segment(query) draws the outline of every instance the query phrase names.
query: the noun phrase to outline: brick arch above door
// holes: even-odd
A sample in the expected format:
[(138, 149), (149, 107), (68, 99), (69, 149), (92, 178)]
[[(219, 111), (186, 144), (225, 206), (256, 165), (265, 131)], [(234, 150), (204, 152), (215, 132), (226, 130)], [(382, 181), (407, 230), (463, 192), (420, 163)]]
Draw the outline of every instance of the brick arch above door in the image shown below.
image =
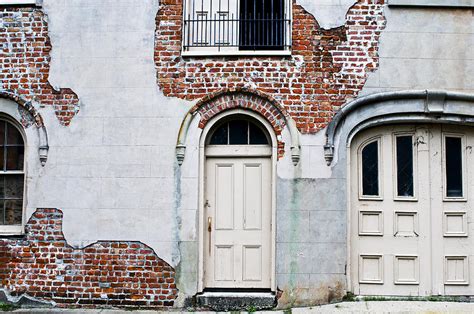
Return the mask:
[(246, 89), (239, 89), (230, 91), (221, 91), (210, 95), (201, 100), (189, 110), (182, 122), (178, 138), (176, 149), (176, 154), (179, 164), (182, 164), (185, 154), (187, 133), (191, 122), (195, 116), (200, 115), (199, 128), (203, 129), (210, 120), (217, 115), (225, 111), (235, 109), (242, 109), (251, 111), (256, 113), (263, 117), (271, 126), (278, 140), (279, 148), (279, 155), (283, 154), (282, 148), (284, 144), (281, 140), (281, 134), (284, 128), (287, 126), (291, 136), (291, 155), (294, 165), (298, 164), (300, 156), (299, 132), (294, 121), (284, 109), (272, 98), (260, 92), (251, 91)]

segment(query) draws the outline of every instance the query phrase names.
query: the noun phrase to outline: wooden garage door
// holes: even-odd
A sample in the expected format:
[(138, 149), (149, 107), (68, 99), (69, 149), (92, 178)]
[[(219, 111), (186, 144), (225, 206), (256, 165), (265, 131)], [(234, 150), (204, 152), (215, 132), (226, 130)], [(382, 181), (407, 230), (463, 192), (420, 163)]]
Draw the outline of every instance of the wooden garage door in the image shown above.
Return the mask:
[(474, 130), (468, 127), (432, 125), (388, 126), (371, 129), (357, 135), (351, 144), (351, 221), (350, 225), (351, 279), (353, 293), (364, 295), (401, 295), (406, 296), (449, 295), (472, 295), (474, 291), (472, 287), (474, 252), (472, 214), (472, 206), (474, 195), (474, 158), (471, 150), (474, 145)]

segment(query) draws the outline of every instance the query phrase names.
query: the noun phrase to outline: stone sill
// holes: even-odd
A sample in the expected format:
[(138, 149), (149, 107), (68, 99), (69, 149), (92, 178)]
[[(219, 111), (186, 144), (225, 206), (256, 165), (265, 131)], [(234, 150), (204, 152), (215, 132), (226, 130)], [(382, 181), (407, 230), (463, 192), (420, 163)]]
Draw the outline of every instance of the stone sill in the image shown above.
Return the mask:
[(390, 6), (423, 7), (443, 7), (464, 8), (474, 8), (474, 0), (388, 0), (388, 5)]
[(182, 57), (204, 57), (227, 56), (281, 56), (291, 56), (291, 50), (279, 51), (223, 51), (219, 52), (214, 50), (209, 50), (205, 51), (182, 51)]

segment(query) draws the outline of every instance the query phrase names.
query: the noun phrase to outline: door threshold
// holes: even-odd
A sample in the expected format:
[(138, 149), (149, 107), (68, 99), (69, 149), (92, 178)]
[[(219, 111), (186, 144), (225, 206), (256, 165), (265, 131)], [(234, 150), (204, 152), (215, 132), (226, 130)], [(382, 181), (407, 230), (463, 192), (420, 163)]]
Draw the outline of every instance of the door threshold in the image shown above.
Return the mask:
[(247, 310), (251, 309), (256, 310), (273, 309), (277, 304), (275, 293), (269, 292), (236, 291), (206, 291), (196, 296), (197, 306), (211, 309), (215, 311)]

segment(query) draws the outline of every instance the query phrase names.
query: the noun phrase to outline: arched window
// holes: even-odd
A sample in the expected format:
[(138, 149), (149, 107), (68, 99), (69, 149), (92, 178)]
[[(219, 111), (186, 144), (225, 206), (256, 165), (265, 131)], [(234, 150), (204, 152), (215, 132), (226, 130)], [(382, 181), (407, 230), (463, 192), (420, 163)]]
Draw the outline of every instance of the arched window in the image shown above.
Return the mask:
[(211, 134), (208, 145), (269, 145), (269, 140), (264, 130), (254, 122), (247, 119), (236, 119), (234, 120), (226, 121), (217, 126)]
[(22, 135), (18, 128), (12, 123), (4, 119), (0, 119), (0, 211), (0, 232), (4, 233), (13, 232), (18, 232), (22, 225), (23, 211), (24, 179), (24, 165), (25, 153), (24, 140)]

